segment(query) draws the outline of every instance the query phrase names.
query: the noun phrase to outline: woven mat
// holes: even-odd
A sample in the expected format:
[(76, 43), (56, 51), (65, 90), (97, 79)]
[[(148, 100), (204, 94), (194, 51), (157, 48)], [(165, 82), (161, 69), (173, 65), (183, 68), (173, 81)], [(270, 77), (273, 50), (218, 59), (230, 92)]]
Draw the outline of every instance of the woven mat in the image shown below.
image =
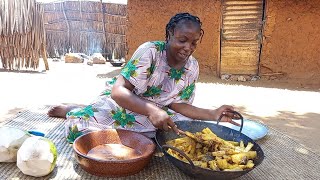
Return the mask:
[[(256, 180), (277, 179), (320, 179), (320, 156), (314, 153), (296, 142), (289, 137), (271, 128), (269, 134), (262, 140), (258, 142), (265, 154), (265, 158), (262, 164), (247, 174), (237, 179), (251, 179)], [(23, 174), (17, 167), (15, 163), (0, 163), (0, 179), (57, 179), (61, 180), (70, 179), (103, 179), (91, 175), (82, 170), (73, 157), (72, 146), (68, 144), (64, 137), (64, 127), (63, 120), (58, 118), (51, 118), (46, 115), (48, 107), (47, 108), (27, 110), (22, 112), (12, 119), (1, 124), (1, 126), (5, 125), (17, 127), (27, 130), (36, 129), (46, 133), (46, 137), (52, 140), (55, 144), (59, 153), (56, 167), (52, 173), (47, 176), (39, 178), (34, 178)], [(117, 179), (127, 179), (131, 180), (149, 179), (153, 180), (158, 179), (166, 179), (170, 180), (179, 179), (191, 179), (176, 168), (164, 157), (154, 156), (149, 165), (142, 171), (135, 175), (122, 178), (114, 178)]]

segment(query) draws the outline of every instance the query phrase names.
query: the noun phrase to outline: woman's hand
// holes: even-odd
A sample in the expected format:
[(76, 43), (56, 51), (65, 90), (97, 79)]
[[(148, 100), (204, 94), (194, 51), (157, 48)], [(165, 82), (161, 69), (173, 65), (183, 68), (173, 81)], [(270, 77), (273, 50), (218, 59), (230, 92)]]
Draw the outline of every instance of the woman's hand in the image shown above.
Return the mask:
[(224, 114), (224, 115), (221, 120), (221, 122), (228, 122), (237, 126), (239, 126), (241, 125), (237, 123), (232, 120), (233, 119), (238, 117), (233, 113), (227, 111), (234, 111), (234, 108), (232, 106), (226, 105), (224, 105), (220, 107), (215, 110), (211, 110), (212, 116), (214, 120), (218, 120), (221, 115)]
[(173, 130), (178, 134), (179, 134), (179, 130), (171, 118), (167, 113), (167, 112), (161, 109), (155, 111), (148, 116), (149, 119), (154, 126), (159, 129), (163, 129), (163, 130), (167, 131), (171, 128)]

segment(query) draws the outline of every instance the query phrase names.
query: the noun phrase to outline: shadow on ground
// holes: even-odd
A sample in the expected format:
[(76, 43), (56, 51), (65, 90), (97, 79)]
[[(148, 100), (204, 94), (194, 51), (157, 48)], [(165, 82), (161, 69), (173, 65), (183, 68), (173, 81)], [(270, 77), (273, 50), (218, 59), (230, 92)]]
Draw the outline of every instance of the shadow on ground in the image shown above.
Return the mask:
[(273, 128), (296, 139), (299, 143), (303, 144), (310, 148), (314, 153), (320, 154), (320, 142), (313, 139), (316, 137), (320, 137), (320, 124), (317, 118), (320, 117), (320, 114), (316, 113), (312, 113), (296, 114), (295, 112), (285, 111), (278, 111), (278, 115), (265, 117), (256, 116), (251, 112), (247, 111), (245, 107), (239, 107), (235, 107), (236, 110), (242, 114), (245, 119), (257, 120), (268, 126)]
[(234, 81), (229, 81), (220, 79), (217, 75), (213, 74), (201, 74), (199, 78), (198, 82), (205, 83), (213, 83), (227, 85), (239, 85), (253, 87), (261, 87), (270, 88), (285, 89), (299, 91), (305, 91), (320, 92), (320, 78), (319, 80), (315, 79), (312, 80), (308, 79), (291, 79), (287, 77), (283, 76), (280, 76), (275, 79), (270, 79), (267, 77), (263, 77), (260, 79), (256, 81), (248, 81), (244, 82)]
[(103, 78), (101, 79), (106, 78), (112, 78), (119, 75), (121, 71), (121, 69), (117, 69), (115, 70), (114, 70), (110, 72), (103, 74), (96, 74), (98, 75), (95, 77), (99, 78)]
[(45, 70), (38, 72), (40, 71), (34, 70), (12, 70), (4, 69), (0, 68), (0, 73), (4, 72), (5, 73), (21, 73), (36, 74), (45, 74), (46, 72)]

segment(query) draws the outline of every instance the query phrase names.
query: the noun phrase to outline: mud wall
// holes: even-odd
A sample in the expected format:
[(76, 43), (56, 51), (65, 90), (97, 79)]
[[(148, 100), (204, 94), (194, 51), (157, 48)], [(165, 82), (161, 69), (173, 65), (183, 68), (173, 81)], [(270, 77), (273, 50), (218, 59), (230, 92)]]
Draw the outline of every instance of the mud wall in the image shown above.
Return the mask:
[(200, 65), (201, 73), (208, 73), (210, 74), (215, 72), (218, 60), (219, 44), (220, 1), (216, 0), (160, 0), (128, 0), (127, 9), (128, 16), (127, 27), (127, 38), (128, 52), (127, 59), (130, 58), (138, 46), (144, 42), (154, 40), (165, 40), (165, 27), (172, 16), (179, 12), (188, 12), (198, 16), (202, 22), (205, 34), (194, 55), (198, 60)]
[[(292, 78), (320, 80), (320, 0), (288, 0), (284, 1), (272, 0), (266, 0), (266, 22), (264, 28), (264, 38), (260, 61), (261, 73), (280, 72), (286, 74), (286, 77)], [(159, 1), (155, 0), (128, 0), (127, 9), (128, 16), (127, 27), (127, 38), (128, 52), (127, 59), (131, 57), (136, 48), (143, 42), (153, 40), (165, 40), (165, 27), (171, 16), (179, 12), (189, 12), (196, 15), (201, 19), (205, 33), (202, 43), (198, 45), (197, 50), (194, 55), (198, 60), (201, 68), (200, 74), (210, 74), (215, 75), (217, 67), (219, 55), (219, 35), (220, 13), (220, 0), (163, 0)]]
[(320, 79), (320, 19), (320, 0), (288, 0), (284, 1), (274, 0), (267, 0), (266, 15), (267, 15), (261, 59), (261, 73), (270, 72), (270, 69), (275, 72), (284, 72), (289, 78)]

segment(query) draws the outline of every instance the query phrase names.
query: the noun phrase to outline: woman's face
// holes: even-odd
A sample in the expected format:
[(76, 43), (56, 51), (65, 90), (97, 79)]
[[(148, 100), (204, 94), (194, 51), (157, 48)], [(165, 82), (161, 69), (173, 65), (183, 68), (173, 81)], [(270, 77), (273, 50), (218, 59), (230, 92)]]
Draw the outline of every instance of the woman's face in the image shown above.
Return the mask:
[(179, 22), (183, 24), (178, 24), (176, 28), (174, 30), (174, 34), (170, 34), (170, 36), (168, 40), (168, 61), (174, 65), (178, 65), (187, 61), (190, 55), (196, 50), (197, 44), (200, 38), (201, 33), (200, 31), (200, 27), (196, 24), (192, 22), (186, 21), (184, 22)]

